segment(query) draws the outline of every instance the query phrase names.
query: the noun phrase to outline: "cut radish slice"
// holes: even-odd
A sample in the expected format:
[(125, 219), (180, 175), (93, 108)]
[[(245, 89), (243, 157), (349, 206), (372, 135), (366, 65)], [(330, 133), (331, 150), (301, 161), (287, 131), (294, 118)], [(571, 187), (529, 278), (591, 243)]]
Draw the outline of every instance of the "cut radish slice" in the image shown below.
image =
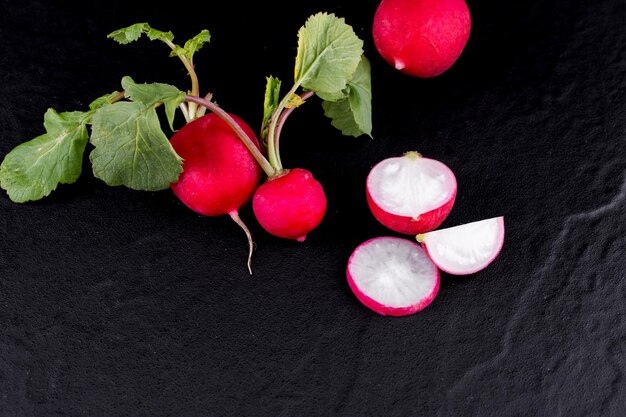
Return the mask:
[(393, 237), (380, 237), (368, 240), (355, 249), (348, 261), (347, 278), (350, 287), (356, 296), (365, 306), (382, 315), (401, 316), (412, 314), (424, 308), (432, 302), (438, 292), (440, 280), (440, 275), (438, 270), (419, 245), (406, 239)]
[(498, 255), (503, 245), (505, 232), (504, 217), (497, 217), (418, 235), (417, 240), (421, 242), (428, 255), (437, 266), (445, 272), (456, 275), (465, 275), (477, 272), (488, 266)]
[(413, 235), (433, 230), (443, 222), (453, 206), (457, 190), (456, 178), (450, 169), (444, 164), (435, 160), (421, 157), (418, 152), (408, 152), (402, 157), (389, 158), (382, 161), (375, 166), (368, 175), (366, 187), (368, 205), (376, 219), (391, 230), (401, 233)]

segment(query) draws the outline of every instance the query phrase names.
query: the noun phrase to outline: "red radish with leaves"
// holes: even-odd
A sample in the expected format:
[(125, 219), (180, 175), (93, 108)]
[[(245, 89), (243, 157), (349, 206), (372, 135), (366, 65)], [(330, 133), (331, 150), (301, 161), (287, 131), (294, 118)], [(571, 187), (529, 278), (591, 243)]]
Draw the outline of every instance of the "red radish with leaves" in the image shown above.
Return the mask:
[[(301, 168), (285, 169), (280, 156), (280, 137), (284, 124), (291, 113), (314, 95), (318, 95), (323, 101), (322, 105), (332, 124), (346, 135), (358, 136), (371, 133), (371, 87), (369, 62), (363, 55), (363, 43), (345, 21), (331, 14), (319, 13), (310, 17), (299, 32), (294, 85), (280, 100), (281, 81), (271, 76), (267, 78), (261, 136), (267, 147), (267, 159), (252, 147), (248, 133), (240, 129), (236, 132), (267, 175), (267, 181), (256, 190), (253, 199), (253, 210), (260, 225), (269, 233), (282, 238), (304, 241), (307, 235), (320, 224), (326, 211), (327, 202), (322, 186), (309, 171)], [(187, 100), (212, 111), (224, 118), (224, 112), (210, 101), (196, 97), (187, 96)], [(304, 91), (298, 96), (299, 88)]]
[(257, 219), (263, 228), (273, 235), (283, 238), (296, 240), (300, 242), (304, 241), (308, 233), (320, 224), (326, 211), (326, 198), (321, 184), (313, 178), (312, 174), (307, 170), (296, 168), (277, 176), (260, 186), (254, 195), (253, 202), (253, 209)]
[[(267, 81), (261, 137), (267, 145), (268, 162), (271, 168), (268, 172), (268, 180), (258, 188), (253, 198), (253, 210), (258, 221), (267, 232), (278, 237), (303, 241), (310, 232), (320, 224), (325, 213), (327, 204), (323, 187), (308, 170), (300, 168), (284, 169), (280, 153), (280, 135), (286, 120), (293, 110), (315, 94), (323, 100), (323, 107), (332, 124), (346, 135), (358, 136), (371, 133), (371, 90), (369, 61), (363, 56), (363, 43), (345, 22), (331, 14), (320, 13), (311, 17), (299, 31), (294, 84), (290, 90), (279, 100), (281, 83), (277, 78), (268, 77)], [(300, 88), (303, 92), (297, 95)]]
[[(304, 169), (285, 169), (280, 158), (279, 144), (280, 134), (287, 117), (314, 94), (321, 99), (325, 115), (331, 119), (331, 123), (345, 135), (358, 136), (371, 133), (371, 87), (369, 62), (363, 54), (363, 42), (343, 19), (329, 13), (316, 13), (299, 29), (293, 86), (280, 99), (280, 79), (268, 77), (260, 137), (267, 148), (267, 159), (260, 149), (253, 131), (241, 120), (218, 107), (210, 94), (200, 98), (200, 86), (193, 60), (194, 54), (211, 39), (207, 29), (182, 44), (175, 44), (173, 33), (158, 30), (145, 23), (138, 23), (112, 32), (107, 36), (121, 44), (128, 44), (143, 37), (162, 42), (171, 50), (170, 56), (180, 59), (189, 74), (191, 87), (182, 89), (163, 83), (138, 84), (129, 77), (122, 78), (122, 91), (116, 91), (94, 100), (84, 112), (57, 112), (51, 109), (44, 116), (45, 134), (17, 147), (7, 155), (0, 166), (0, 185), (13, 201), (21, 202), (42, 199), (60, 184), (72, 183), (79, 177), (87, 141), (93, 145), (90, 159), (94, 176), (113, 186), (123, 185), (135, 190), (156, 191), (171, 188), (184, 203), (197, 212), (208, 216), (228, 214), (245, 230), (252, 251), (251, 235), (238, 215), (238, 209), (248, 201), (260, 178), (260, 168), (267, 174), (267, 182), (258, 188), (253, 207), (261, 225), (273, 235), (300, 241), (321, 222), (326, 209), (326, 199), (321, 185)], [(162, 129), (157, 109), (162, 107), (172, 132), (176, 112), (179, 108), (188, 124), (169, 140)], [(214, 114), (204, 116), (207, 109)]]
[(366, 183), (366, 195), (368, 204), (373, 214), (378, 221), (390, 229), (399, 233), (414, 235), (432, 230), (439, 226), (445, 219), (451, 210), (455, 200), (457, 191), (457, 184), (455, 176), (446, 165), (433, 159), (425, 158), (416, 152), (407, 152), (404, 156), (385, 159), (379, 163), (370, 171)]
[(376, 11), (373, 24), (373, 37), (377, 50), (387, 62), (402, 72), (413, 76), (426, 78), (438, 75), (450, 68), (460, 55), (469, 39), (471, 23), (469, 10), (464, 0), (382, 0)]
[[(198, 213), (207, 216), (229, 215), (244, 231), (248, 239), (249, 247), (248, 267), (251, 273), (250, 265), (253, 248), (252, 237), (247, 227), (238, 215), (238, 211), (252, 196), (260, 180), (262, 171), (252, 155), (230, 126), (215, 114), (208, 114), (192, 121), (177, 132), (170, 141), (178, 155), (183, 158), (183, 172), (176, 183), (172, 184), (171, 188), (178, 198), (187, 206)], [(236, 116), (230, 115), (233, 120), (258, 144), (251, 128), (242, 120)]]
[(365, 306), (382, 315), (397, 316), (404, 316), (418, 312), (430, 304), (434, 299), (439, 289), (440, 281), (440, 273), (421, 247), (414, 242), (405, 239), (393, 237), (379, 237), (367, 241), (356, 248), (349, 259), (346, 274), (349, 285), (356, 296)]
[(443, 271), (455, 275), (466, 275), (475, 273), (487, 267), (495, 259), (502, 249), (505, 234), (504, 217), (497, 217), (449, 228), (437, 230), (427, 233), (417, 235), (417, 239), (422, 245), (433, 262)]

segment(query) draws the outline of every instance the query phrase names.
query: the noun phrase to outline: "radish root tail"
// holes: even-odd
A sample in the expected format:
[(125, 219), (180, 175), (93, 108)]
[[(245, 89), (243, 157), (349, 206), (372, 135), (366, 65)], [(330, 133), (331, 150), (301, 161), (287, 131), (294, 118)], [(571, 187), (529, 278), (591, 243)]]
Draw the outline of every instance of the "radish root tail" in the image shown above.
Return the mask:
[(239, 216), (238, 211), (234, 211), (229, 213), (230, 216), (237, 225), (245, 232), (248, 242), (249, 248), (249, 252), (248, 256), (247, 265), (250, 275), (252, 275), (251, 263), (252, 259), (253, 250), (254, 244), (251, 233), (247, 226)]

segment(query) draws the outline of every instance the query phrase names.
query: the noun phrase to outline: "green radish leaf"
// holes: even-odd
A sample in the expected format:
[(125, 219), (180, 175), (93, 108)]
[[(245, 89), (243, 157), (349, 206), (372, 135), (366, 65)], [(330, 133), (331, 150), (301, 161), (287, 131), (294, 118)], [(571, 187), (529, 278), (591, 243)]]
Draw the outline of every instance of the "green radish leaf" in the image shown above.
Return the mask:
[(123, 185), (136, 190), (154, 191), (168, 188), (172, 182), (176, 182), (182, 170), (182, 159), (177, 155), (166, 136), (161, 129), (154, 105), (148, 106), (141, 102), (118, 102), (98, 109), (92, 118), (92, 129), (91, 142), (95, 147), (90, 156), (94, 175), (111, 186)]
[(180, 100), (179, 103), (184, 101), (185, 93), (174, 86), (162, 83), (136, 83), (129, 75), (122, 78), (121, 83), (125, 93), (125, 97), (133, 101), (140, 102), (147, 106), (151, 106), (168, 100), (175, 99)]
[(106, 36), (121, 44), (127, 44), (138, 40), (144, 34), (152, 41), (157, 40), (162, 41), (172, 48), (170, 56), (174, 57), (179, 56), (187, 58), (191, 62), (193, 62), (193, 57), (196, 52), (201, 49), (204, 44), (210, 42), (210, 35), (209, 31), (205, 29), (186, 42), (183, 47), (173, 44), (174, 36), (171, 31), (165, 32), (153, 28), (147, 23), (138, 23), (127, 27), (119, 29)]
[(264, 102), (264, 111), (261, 132), (261, 136), (263, 143), (266, 143), (270, 120), (280, 101), (280, 92), (281, 82), (278, 78), (271, 76), (267, 77), (267, 78)]
[(193, 56), (197, 51), (201, 49), (204, 44), (210, 42), (210, 34), (208, 30), (204, 29), (199, 33), (195, 36), (187, 41), (183, 47), (177, 46), (175, 48), (170, 55), (171, 56), (183, 55), (191, 62), (193, 62)]
[(173, 33), (170, 31), (166, 32), (155, 29), (151, 27), (146, 23), (145, 25), (144, 32), (148, 37), (151, 41), (158, 40), (165, 42), (168, 41), (173, 41), (174, 37)]
[(209, 42), (211, 37), (209, 30), (203, 29), (202, 31), (192, 38), (185, 42), (184, 48), (187, 53), (187, 56), (191, 59), (195, 53), (202, 48), (204, 44)]
[(102, 96), (96, 99), (89, 104), (89, 109), (93, 111), (97, 110), (105, 105), (110, 104), (114, 101), (112, 100), (117, 97), (120, 93), (116, 90), (115, 92), (108, 94)]
[(366, 134), (371, 137), (372, 126), (371, 103), (372, 96), (371, 89), (371, 75), (370, 64), (366, 57), (363, 55), (351, 81), (349, 81), (346, 90), (346, 97), (336, 102), (328, 101), (323, 101), (322, 105), (326, 116), (332, 120), (331, 124), (342, 132), (344, 135), (357, 137), (363, 134)]
[(298, 47), (295, 68), (295, 84), (312, 91), (325, 100), (338, 100), (342, 98), (348, 81), (352, 78), (363, 52), (363, 41), (358, 38), (351, 26), (347, 25), (343, 18), (338, 18), (333, 14), (319, 13), (310, 17), (298, 33)]
[(88, 138), (88, 134), (86, 126), (90, 114), (81, 112), (70, 112), (58, 113), (52, 109), (48, 109), (44, 116), (44, 126), (47, 133), (19, 145), (6, 155), (0, 167), (0, 186), (6, 190), (12, 201), (21, 203), (27, 201), (38, 200), (48, 195), (56, 188), (59, 183), (67, 184), (75, 182), (81, 173), (82, 165), (82, 158)]
[(119, 29), (110, 33), (107, 37), (121, 44), (128, 44), (138, 40), (143, 34), (147, 35), (150, 40), (160, 40), (165, 42), (167, 41), (171, 42), (174, 38), (173, 32), (164, 32), (153, 28), (147, 23), (137, 23), (124, 28)]
[(117, 42), (124, 45), (135, 41), (139, 39), (144, 32), (149, 27), (147, 23), (137, 23), (124, 28), (122, 28), (110, 33), (107, 37), (112, 39)]
[(122, 86), (125, 92), (125, 97), (133, 101), (142, 103), (149, 107), (159, 104), (164, 104), (167, 117), (170, 129), (173, 131), (173, 123), (176, 109), (185, 99), (186, 94), (172, 85), (160, 83), (151, 83), (137, 84), (130, 76), (125, 76), (122, 80)]

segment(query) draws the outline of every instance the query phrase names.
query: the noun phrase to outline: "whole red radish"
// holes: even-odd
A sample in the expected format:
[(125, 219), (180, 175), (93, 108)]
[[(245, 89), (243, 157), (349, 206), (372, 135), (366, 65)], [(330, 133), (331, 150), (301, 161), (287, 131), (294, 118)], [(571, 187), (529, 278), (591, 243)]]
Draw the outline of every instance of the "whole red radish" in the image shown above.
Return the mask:
[(356, 248), (349, 259), (346, 273), (349, 286), (357, 297), (365, 306), (382, 315), (397, 316), (404, 316), (418, 312), (430, 304), (434, 299), (439, 289), (440, 279), (439, 271), (420, 246), (410, 240), (394, 237), (379, 237), (367, 241)]
[(424, 78), (436, 76), (450, 68), (460, 55), (469, 38), (471, 23), (469, 10), (464, 0), (382, 0), (376, 11), (373, 24), (373, 37), (377, 50), (387, 62), (403, 73)]
[[(192, 121), (175, 133), (171, 139), (171, 143), (176, 152), (184, 159), (183, 172), (176, 183), (171, 185), (173, 192), (184, 204), (196, 212), (206, 216), (216, 216), (228, 214), (246, 233), (249, 244), (248, 268), (250, 269), (252, 250), (252, 239), (249, 231), (238, 215), (238, 211), (251, 197), (261, 178), (261, 168), (249, 151), (230, 126), (215, 114), (211, 113)], [(252, 130), (243, 120), (232, 114), (230, 115), (255, 143), (258, 148), (258, 141)]]
[(288, 170), (270, 179), (259, 187), (253, 196), (253, 210), (257, 219), (263, 228), (271, 234), (282, 238), (293, 239), (301, 242), (305, 240), (307, 234), (320, 224), (326, 211), (327, 201), (322, 187), (309, 171), (299, 168)]
[(456, 197), (457, 187), (456, 178), (450, 169), (444, 164), (438, 161), (422, 157), (418, 152), (407, 152), (404, 156), (385, 159), (376, 165), (369, 173), (366, 184), (366, 195), (368, 204), (372, 213), (377, 220), (385, 226), (394, 231), (406, 234), (415, 234), (422, 233), (435, 229), (445, 220), (452, 208)]

